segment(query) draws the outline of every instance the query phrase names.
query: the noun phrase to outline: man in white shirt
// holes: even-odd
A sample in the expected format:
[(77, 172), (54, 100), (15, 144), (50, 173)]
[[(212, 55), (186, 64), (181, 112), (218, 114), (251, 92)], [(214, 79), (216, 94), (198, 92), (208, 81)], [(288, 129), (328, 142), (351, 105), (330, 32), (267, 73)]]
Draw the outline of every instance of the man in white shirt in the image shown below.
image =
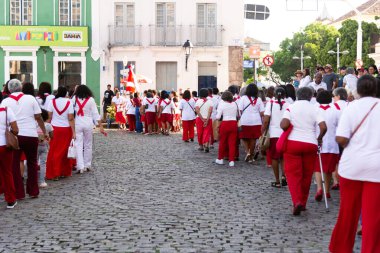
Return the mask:
[(348, 67), (346, 71), (347, 75), (344, 77), (343, 82), (343, 87), (351, 93), (355, 92), (357, 88), (357, 85), (358, 79), (355, 74), (355, 70), (351, 67)]
[(323, 82), (322, 83), (322, 78), (323, 78), (322, 74), (318, 72), (318, 73), (315, 74), (315, 77), (314, 82), (310, 83), (309, 87), (313, 88), (316, 92), (320, 89), (327, 90), (327, 84)]

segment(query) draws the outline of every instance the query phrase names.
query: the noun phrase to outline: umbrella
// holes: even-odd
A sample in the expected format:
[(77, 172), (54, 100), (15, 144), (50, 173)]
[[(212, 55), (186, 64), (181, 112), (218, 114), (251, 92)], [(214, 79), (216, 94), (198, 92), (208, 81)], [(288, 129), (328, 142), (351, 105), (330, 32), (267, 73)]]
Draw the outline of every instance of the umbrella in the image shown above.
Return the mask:
[(143, 84), (153, 83), (153, 81), (145, 76), (137, 74), (135, 77), (137, 79), (134, 79), (138, 82), (136, 83)]

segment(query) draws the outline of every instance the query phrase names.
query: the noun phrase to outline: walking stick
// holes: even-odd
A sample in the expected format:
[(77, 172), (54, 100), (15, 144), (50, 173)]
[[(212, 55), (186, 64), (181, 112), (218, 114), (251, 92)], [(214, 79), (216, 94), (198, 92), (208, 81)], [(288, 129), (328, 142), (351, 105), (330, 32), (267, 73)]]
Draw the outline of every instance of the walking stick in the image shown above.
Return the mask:
[(320, 168), (322, 180), (322, 184), (324, 196), (325, 202), (326, 210), (329, 211), (329, 208), (327, 199), (326, 190), (325, 181), (322, 164), (321, 153), (321, 148), (322, 147), (318, 146), (318, 153)]

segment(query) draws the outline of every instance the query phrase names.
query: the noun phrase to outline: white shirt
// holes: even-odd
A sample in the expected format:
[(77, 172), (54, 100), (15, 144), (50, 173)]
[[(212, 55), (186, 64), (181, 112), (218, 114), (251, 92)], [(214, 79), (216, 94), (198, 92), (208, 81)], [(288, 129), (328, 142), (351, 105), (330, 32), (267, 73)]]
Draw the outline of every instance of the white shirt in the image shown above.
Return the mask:
[(200, 113), (204, 119), (207, 119), (209, 111), (209, 109), (213, 107), (213, 103), (212, 100), (206, 100), (200, 99), (196, 102), (195, 107), (201, 108), (200, 109)]
[(358, 79), (355, 75), (351, 74), (349, 74), (345, 76), (344, 75), (343, 82), (345, 84), (345, 88), (352, 92), (356, 90), (357, 90), (357, 85)]
[(291, 104), (295, 103), (294, 102), (294, 100), (290, 97), (286, 98), (285, 99), (286, 103)]
[(308, 87), (309, 85), (312, 81), (311, 82), (311, 78), (308, 74), (308, 76), (306, 76), (300, 80), (300, 83), (299, 88)]
[(163, 109), (161, 113), (164, 114), (172, 114), (172, 108), (174, 111), (175, 107), (174, 104), (170, 99), (166, 99), (161, 101), (161, 105), (160, 105), (162, 108)]
[(91, 128), (93, 127), (93, 122), (96, 121), (96, 122), (100, 120), (100, 116), (97, 107), (96, 103), (94, 99), (95, 98), (90, 97), (86, 104), (84, 105), (83, 110), (84, 116), (82, 116), (78, 114), (79, 110), (80, 110), (79, 103), (83, 105), (85, 100), (83, 99), (79, 99), (78, 97), (79, 104), (76, 100), (74, 109), (76, 114), (75, 119), (75, 125)]
[(284, 113), (289, 106), (289, 104), (284, 101), (282, 101), (282, 111), (278, 102), (279, 101), (275, 101), (271, 100), (273, 101), (268, 102), (265, 109), (264, 115), (269, 116), (271, 116), (269, 128), (269, 132), (270, 138), (279, 138), (283, 132), (283, 131), (280, 126), (281, 121)]
[(251, 101), (246, 95), (242, 97), (241, 96), (239, 103), (239, 108), (241, 113), (241, 117), (240, 121), (241, 125), (245, 126), (249, 126), (262, 125), (262, 119), (260, 113), (265, 111), (264, 103), (262, 102), (261, 98), (251, 98)]
[(380, 103), (374, 108), (367, 118), (353, 137), (351, 138), (352, 133), (357, 127), (374, 104), (379, 101), (379, 99), (370, 97), (365, 97), (350, 103), (341, 116), (337, 130), (336, 136), (344, 137), (350, 139), (348, 146), (344, 149), (339, 166), (339, 175), (347, 179), (380, 183), (380, 131), (378, 131), (378, 124), (380, 116)]
[(193, 99), (188, 100), (182, 99), (179, 104), (179, 108), (182, 112), (182, 120), (185, 121), (190, 121), (195, 119), (195, 103)]
[(223, 117), (223, 121), (237, 121), (238, 114), (240, 114), (238, 104), (235, 102), (226, 102), (222, 100), (219, 103), (217, 111), (216, 119), (220, 120), (222, 116)]
[(317, 90), (322, 89), (327, 90), (327, 84), (323, 82), (319, 83), (321, 84), (315, 84), (317, 83), (313, 82), (309, 84), (309, 87), (313, 88), (315, 91), (319, 91)]
[(288, 138), (290, 140), (302, 142), (309, 143), (317, 145), (318, 144), (316, 136), (316, 126), (320, 123), (324, 121), (322, 117), (318, 112), (318, 108), (306, 100), (300, 100), (289, 106), (284, 113), (283, 118), (289, 119), (292, 125), (293, 125), (293, 129)]
[(120, 95), (118, 99), (117, 96), (114, 96), (112, 99), (112, 103), (115, 103), (117, 111), (118, 112), (122, 112), (125, 105), (125, 101), (126, 102), (124, 98), (121, 96)]
[(207, 99), (211, 99), (213, 103), (213, 111), (211, 115), (211, 119), (214, 120), (216, 119), (218, 105), (221, 99), (222, 98), (218, 95), (214, 95), (210, 98)]
[[(6, 145), (5, 131), (8, 126), (9, 128), (9, 124), (14, 122), (16, 121), (16, 117), (11, 108), (8, 108), (7, 111), (7, 119), (6, 118), (6, 114), (5, 109), (4, 107), (0, 107), (0, 147)], [(7, 125), (6, 126), (6, 121), (7, 121)]]
[(50, 101), (54, 99), (56, 97), (53, 95), (47, 95), (45, 101), (44, 105), (43, 102), (42, 98), (38, 97), (36, 98), (41, 108), (46, 110), (47, 106), (49, 105)]
[(146, 110), (145, 108), (145, 112), (154, 112), (154, 113), (156, 112), (157, 100), (154, 98), (144, 98), (142, 105), (145, 107), (147, 104), (148, 106), (148, 107)]
[(136, 111), (134, 106), (132, 102), (132, 99), (128, 99), (126, 103), (126, 107), (127, 115), (135, 115)]
[[(319, 105), (318, 110), (320, 114), (323, 118), (327, 126), (327, 131), (324, 137), (323, 138), (323, 143), (321, 149), (321, 153), (339, 154), (339, 146), (337, 142), (336, 141), (336, 129), (338, 125), (340, 113), (338, 109), (333, 105), (335, 104), (326, 105), (322, 104), (324, 105)], [(316, 139), (320, 133), (319, 126), (316, 126)]]
[[(47, 108), (47, 111), (53, 113), (52, 115), (52, 119), (51, 124), (56, 127), (68, 127), (70, 126), (68, 118), (69, 113), (70, 114), (74, 114), (74, 111), (72, 102), (67, 98), (57, 98), (59, 99), (55, 99), (50, 102)], [(54, 107), (54, 101), (56, 101), (56, 106), (59, 111), (63, 111), (66, 107), (68, 102), (69, 104), (66, 110), (60, 115)]]
[[(37, 130), (37, 125), (35, 119), (35, 114), (41, 114), (41, 110), (39, 105), (34, 96), (28, 95), (23, 94), (21, 98), (20, 98), (18, 102), (10, 97), (4, 99), (1, 105), (9, 108), (14, 112), (19, 130), (19, 135), (29, 137), (38, 137)], [(21, 96), (22, 92), (16, 92), (11, 94), (11, 95), (16, 97)]]
[(176, 114), (180, 114), (181, 112), (179, 108), (179, 102), (173, 102), (174, 106), (174, 113)]

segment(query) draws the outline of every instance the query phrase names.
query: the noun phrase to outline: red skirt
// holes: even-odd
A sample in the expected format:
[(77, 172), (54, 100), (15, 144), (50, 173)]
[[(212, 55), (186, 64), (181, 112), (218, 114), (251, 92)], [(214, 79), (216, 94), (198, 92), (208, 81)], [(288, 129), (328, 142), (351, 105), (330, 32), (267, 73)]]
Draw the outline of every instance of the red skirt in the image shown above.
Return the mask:
[(66, 177), (71, 176), (72, 172), (72, 162), (67, 157), (68, 153), (68, 149), (70, 145), (72, 138), (72, 132), (71, 127), (53, 127), (54, 131), (54, 135), (50, 142), (50, 148), (48, 154), (46, 168), (46, 179), (53, 179), (61, 176)]
[(172, 114), (165, 113), (161, 114), (161, 121), (162, 123), (167, 122), (172, 123), (173, 121), (173, 114)]
[(246, 126), (242, 125), (241, 128), (242, 129), (239, 133), (239, 138), (242, 139), (259, 139), (261, 135), (261, 125), (250, 126)]
[(150, 125), (154, 124), (156, 120), (156, 118), (155, 120), (156, 116), (155, 112), (146, 112), (146, 115), (145, 116), (147, 124)]
[(278, 160), (282, 158), (282, 154), (281, 153), (277, 151), (276, 145), (279, 138), (270, 138), (270, 142), (269, 153), (270, 158), (274, 160)]
[[(322, 164), (324, 173), (333, 173), (336, 169), (337, 166), (339, 162), (339, 154), (326, 153), (322, 153), (321, 156)], [(321, 172), (319, 158), (318, 158), (316, 162), (315, 171), (316, 172)]]
[(175, 114), (174, 118), (176, 121), (180, 121), (181, 119), (181, 115), (179, 114)]
[(124, 117), (122, 112), (116, 112), (115, 119), (116, 122), (122, 124), (126, 124), (126, 120), (125, 117)]

